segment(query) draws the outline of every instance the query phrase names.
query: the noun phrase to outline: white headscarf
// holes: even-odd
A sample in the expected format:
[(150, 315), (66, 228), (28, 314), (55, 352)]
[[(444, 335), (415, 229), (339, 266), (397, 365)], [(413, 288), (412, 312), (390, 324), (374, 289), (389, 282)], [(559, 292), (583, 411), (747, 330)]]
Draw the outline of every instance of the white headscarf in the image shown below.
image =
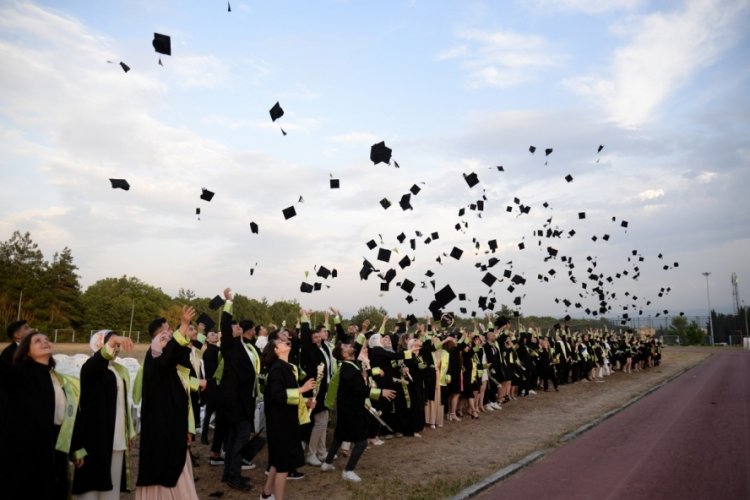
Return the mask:
[(104, 345), (106, 336), (113, 331), (109, 330), (100, 330), (91, 335), (89, 344), (91, 351), (95, 353), (101, 349)]
[(369, 338), (368, 343), (368, 347), (371, 349), (375, 347), (382, 347), (381, 339), (381, 335), (379, 333), (375, 333)]

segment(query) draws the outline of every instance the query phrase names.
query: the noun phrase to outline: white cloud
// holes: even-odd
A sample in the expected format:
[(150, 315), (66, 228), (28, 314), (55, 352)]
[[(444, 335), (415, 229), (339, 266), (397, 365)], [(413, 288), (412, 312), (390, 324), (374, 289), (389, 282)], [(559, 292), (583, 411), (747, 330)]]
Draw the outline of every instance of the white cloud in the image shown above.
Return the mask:
[(638, 196), (641, 201), (652, 200), (662, 197), (666, 194), (663, 189), (649, 189), (641, 192)]
[(709, 183), (716, 178), (717, 174), (717, 172), (705, 171), (700, 173), (697, 177), (697, 181), (704, 184)]
[(613, 27), (616, 32), (630, 37), (629, 42), (615, 51), (608, 75), (602, 76), (598, 74), (580, 76), (567, 79), (565, 83), (571, 90), (602, 105), (611, 120), (626, 128), (636, 128), (654, 119), (662, 103), (701, 69), (711, 65), (721, 53), (735, 43), (742, 27), (737, 21), (748, 7), (747, 0), (690, 0), (682, 11), (656, 12), (640, 17), (633, 18), (625, 24)]
[(182, 87), (189, 88), (216, 88), (227, 82), (230, 77), (230, 73), (225, 63), (215, 56), (209, 55), (191, 55), (189, 54), (173, 59), (166, 58), (165, 64), (179, 77), (179, 82)]
[(437, 60), (460, 60), (462, 67), (467, 74), (467, 80), (470, 87), (489, 86), (503, 88), (517, 85), (534, 80), (542, 69), (555, 66), (560, 63), (562, 56), (549, 49), (544, 38), (536, 35), (527, 35), (510, 31), (501, 31), (491, 32), (475, 29), (462, 29), (457, 34), (460, 44), (437, 55)]
[(539, 9), (546, 12), (551, 11), (565, 11), (582, 12), (588, 14), (600, 14), (605, 12), (620, 11), (625, 10), (627, 11), (635, 9), (643, 4), (645, 0), (548, 0), (535, 0), (534, 3)]

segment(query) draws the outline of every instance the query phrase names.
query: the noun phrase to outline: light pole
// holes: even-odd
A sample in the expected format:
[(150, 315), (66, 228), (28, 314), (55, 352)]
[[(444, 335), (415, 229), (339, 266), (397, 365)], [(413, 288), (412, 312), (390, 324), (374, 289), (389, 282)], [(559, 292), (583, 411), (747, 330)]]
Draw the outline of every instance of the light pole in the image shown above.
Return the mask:
[[(743, 299), (742, 304), (742, 306), (744, 318), (745, 326), (745, 333), (749, 338), (750, 336), (750, 330), (748, 330), (748, 328), (747, 309)], [(744, 339), (743, 341), (743, 349), (744, 347)]]
[(712, 318), (710, 301), (709, 280), (710, 272), (703, 272), (702, 275), (706, 276), (707, 290), (708, 311), (709, 315), (709, 325), (711, 344), (713, 347), (714, 343), (714, 333), (712, 323)]

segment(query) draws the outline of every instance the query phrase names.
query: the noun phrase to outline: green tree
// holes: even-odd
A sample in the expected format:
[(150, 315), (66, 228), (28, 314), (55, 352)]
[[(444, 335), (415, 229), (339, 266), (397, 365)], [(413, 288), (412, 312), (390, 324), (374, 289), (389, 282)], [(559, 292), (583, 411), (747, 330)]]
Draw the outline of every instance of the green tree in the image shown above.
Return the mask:
[(145, 340), (147, 336), (147, 328), (150, 321), (157, 317), (166, 315), (173, 303), (171, 298), (160, 289), (147, 284), (135, 277), (123, 276), (119, 278), (106, 278), (98, 281), (90, 286), (83, 294), (82, 301), (85, 309), (84, 322), (84, 331), (103, 329), (110, 329), (127, 332), (129, 328), (132, 311), (133, 315), (133, 331), (142, 331), (141, 340)]
[(53, 260), (46, 268), (42, 277), (43, 286), (35, 299), (36, 309), (49, 330), (70, 328), (78, 329), (82, 326), (83, 316), (83, 305), (81, 301), (82, 294), (78, 276), (76, 272), (78, 268), (74, 263), (71, 250), (66, 247), (61, 252), (54, 255)]
[(685, 329), (684, 333), (685, 341), (685, 345), (701, 345), (704, 341), (705, 335), (703, 331), (698, 324), (693, 320)]
[(8, 241), (0, 243), (0, 308), (0, 319), (5, 330), (8, 323), (19, 317), (33, 323), (37, 316), (36, 308), (40, 301), (38, 295), (42, 287), (42, 279), (46, 266), (43, 255), (37, 244), (33, 242), (29, 232), (22, 234), (17, 229)]
[[(364, 320), (370, 320), (370, 329), (376, 329), (380, 327), (384, 316), (388, 314), (384, 307), (377, 308), (373, 306), (365, 306), (360, 308), (354, 316), (353, 315), (349, 322), (360, 326)], [(387, 328), (393, 325), (387, 325)]]
[(686, 336), (688, 327), (688, 320), (683, 316), (674, 316), (671, 321), (671, 325), (669, 329), (669, 335), (674, 335), (678, 336), (681, 345), (687, 345), (687, 340)]

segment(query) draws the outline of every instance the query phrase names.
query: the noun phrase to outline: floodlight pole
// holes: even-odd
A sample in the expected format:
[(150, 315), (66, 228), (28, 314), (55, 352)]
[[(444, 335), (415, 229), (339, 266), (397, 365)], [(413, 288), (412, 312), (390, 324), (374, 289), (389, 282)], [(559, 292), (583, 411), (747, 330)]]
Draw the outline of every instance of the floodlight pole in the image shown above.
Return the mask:
[(709, 316), (709, 323), (710, 335), (711, 345), (714, 346), (714, 332), (712, 324), (712, 317), (710, 300), (709, 281), (710, 272), (703, 272), (702, 275), (706, 277), (707, 289), (708, 312)]
[(134, 316), (134, 299), (132, 299), (131, 314), (129, 330), (128, 334), (128, 338), (130, 338), (132, 333), (132, 328)]

